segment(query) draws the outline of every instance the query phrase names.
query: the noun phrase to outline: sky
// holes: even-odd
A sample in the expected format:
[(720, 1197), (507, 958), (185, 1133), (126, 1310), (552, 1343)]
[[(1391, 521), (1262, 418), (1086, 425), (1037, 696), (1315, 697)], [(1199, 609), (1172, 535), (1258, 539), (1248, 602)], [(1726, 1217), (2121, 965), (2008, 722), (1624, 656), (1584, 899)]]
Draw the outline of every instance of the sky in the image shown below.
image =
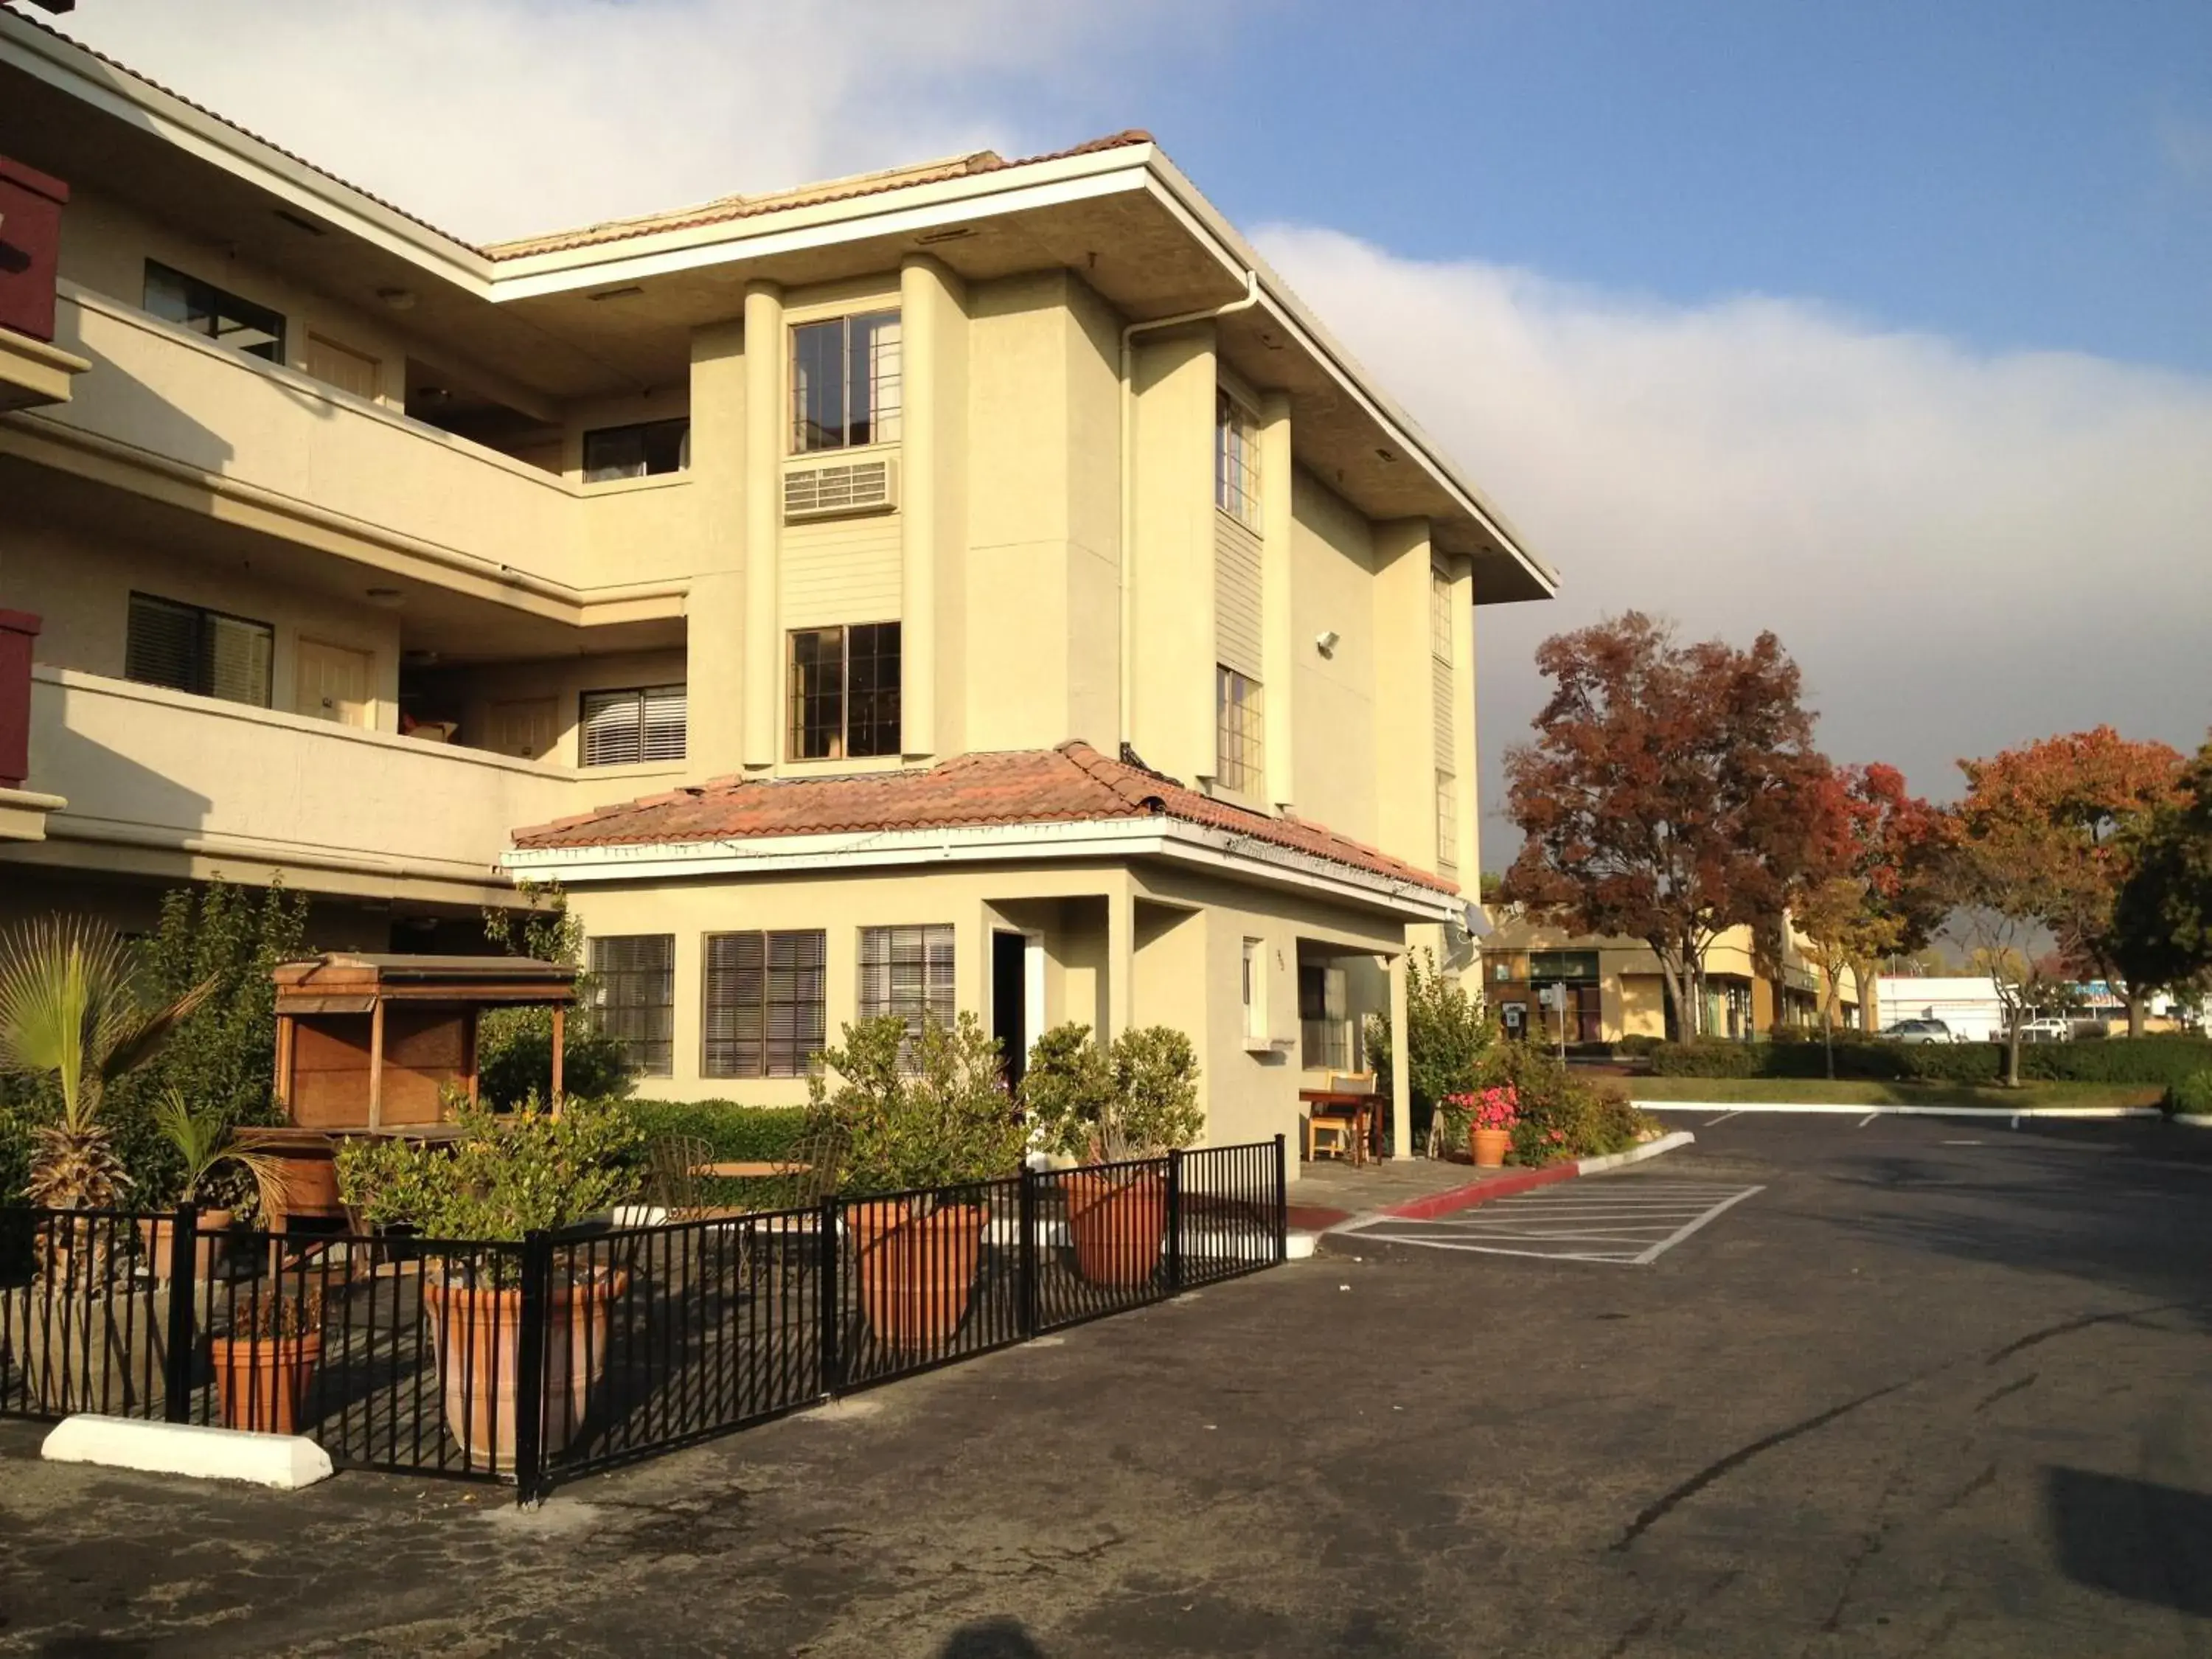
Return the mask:
[(2212, 725), (2212, 6), (2203, 0), (1965, 0), (1819, 7), (1713, 0), (847, 0), (835, 8), (735, 0), (393, 0), (342, 9), (270, 0), (81, 0), (65, 31), (470, 240), (490, 240), (980, 148), (1030, 155), (1130, 126), (1146, 127), (1563, 575), (1555, 601), (1483, 609), (1477, 623), (1486, 864), (1510, 856), (1498, 763), (1543, 699), (1531, 653), (1542, 637), (1631, 607), (1670, 617), (1689, 637), (1777, 633), (1802, 666), (1824, 748), (1840, 761), (1888, 760), (1930, 795), (1956, 794), (1955, 759), (2102, 722), (2192, 749)]

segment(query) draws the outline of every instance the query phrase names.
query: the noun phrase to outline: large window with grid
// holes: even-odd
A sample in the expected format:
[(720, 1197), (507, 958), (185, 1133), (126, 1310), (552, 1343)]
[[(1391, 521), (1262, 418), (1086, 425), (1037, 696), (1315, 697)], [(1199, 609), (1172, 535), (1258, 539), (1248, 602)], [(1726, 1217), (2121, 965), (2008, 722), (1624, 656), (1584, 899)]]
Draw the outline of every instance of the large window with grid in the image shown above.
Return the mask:
[(687, 693), (683, 685), (585, 692), (580, 700), (578, 763), (585, 767), (683, 760), (686, 756)]
[(270, 624), (134, 592), (128, 599), (125, 674), (129, 680), (264, 708), (270, 706), (274, 631)]
[(1255, 794), (1263, 787), (1263, 730), (1261, 684), (1224, 665), (1217, 665), (1217, 759), (1214, 781), (1222, 788)]
[(285, 319), (281, 313), (244, 300), (202, 280), (149, 259), (145, 264), (142, 307), (149, 313), (245, 353), (277, 364), (284, 362)]
[(1457, 867), (1458, 826), (1455, 775), (1450, 772), (1439, 769), (1435, 775), (1435, 817), (1438, 864), (1441, 870), (1452, 871)]
[(1250, 529), (1261, 529), (1260, 464), (1257, 421), (1241, 402), (1224, 391), (1217, 392), (1216, 507)]
[(905, 1020), (910, 1039), (919, 1036), (926, 1021), (950, 1027), (954, 1020), (954, 928), (949, 925), (863, 928), (861, 932), (858, 1011), (863, 1019), (896, 1014)]
[(901, 313), (895, 309), (844, 317), (793, 327), (791, 331), (792, 452), (800, 453), (896, 441), (901, 433), (902, 390)]
[(804, 760), (895, 756), (901, 752), (901, 623), (891, 623), (795, 631), (789, 636), (787, 759)]
[(594, 937), (590, 940), (591, 1006), (593, 1028), (621, 1043), (633, 1067), (643, 1076), (666, 1077), (672, 1072), (674, 938), (669, 934)]
[(825, 1047), (826, 933), (819, 929), (709, 934), (703, 942), (702, 1075), (720, 1078), (793, 1077), (807, 1074), (812, 1057)]

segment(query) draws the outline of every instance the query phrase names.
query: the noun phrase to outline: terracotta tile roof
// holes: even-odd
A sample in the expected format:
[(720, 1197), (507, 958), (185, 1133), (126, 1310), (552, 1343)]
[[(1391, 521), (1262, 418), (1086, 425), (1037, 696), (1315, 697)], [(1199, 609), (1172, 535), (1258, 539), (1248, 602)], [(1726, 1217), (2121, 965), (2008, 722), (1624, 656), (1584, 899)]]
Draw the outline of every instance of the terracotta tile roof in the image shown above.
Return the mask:
[(925, 770), (773, 781), (717, 780), (514, 831), (517, 848), (537, 849), (772, 838), (776, 836), (1164, 817), (1218, 830), (1373, 874), (1449, 894), (1457, 884), (1306, 820), (1263, 814), (1206, 796), (1171, 778), (1100, 754), (1086, 744), (1072, 740), (1050, 750), (963, 754)]
[(494, 260), (511, 259), (726, 222), (800, 206), (854, 199), (907, 187), (1060, 160), (1102, 150), (1154, 142), (1150, 132), (1133, 129), (1092, 140), (1060, 151), (1008, 161), (991, 150), (805, 185), (757, 196), (734, 195), (684, 209), (605, 222), (564, 232), (489, 245), (480, 251)]

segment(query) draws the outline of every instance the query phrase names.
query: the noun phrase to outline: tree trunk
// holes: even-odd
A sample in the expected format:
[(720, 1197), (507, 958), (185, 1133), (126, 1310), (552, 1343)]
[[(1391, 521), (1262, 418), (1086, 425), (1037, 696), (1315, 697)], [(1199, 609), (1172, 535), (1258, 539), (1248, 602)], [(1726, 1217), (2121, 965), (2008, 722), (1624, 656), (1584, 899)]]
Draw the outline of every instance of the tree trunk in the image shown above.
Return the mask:
[(2146, 999), (2130, 987), (2126, 998), (2128, 1024), (2128, 1036), (2131, 1038), (2138, 1038), (2143, 1036), (2146, 1014)]
[(1694, 1034), (1690, 1020), (1683, 981), (1682, 965), (1672, 950), (1657, 941), (1647, 939), (1661, 965), (1666, 994), (1675, 1017), (1675, 1030), (1680, 1040), (1689, 1041)]
[(1863, 1032), (1872, 1033), (1881, 1029), (1875, 969), (1866, 962), (1855, 962), (1850, 964), (1854, 974), (1859, 994), (1860, 1027)]
[(2005, 1086), (2016, 1089), (2021, 1086), (2020, 1060), (2022, 1036), (2021, 1029), (2025, 1010), (2021, 1009), (2008, 1011), (2006, 1045), (2007, 1048)]
[(1826, 986), (1822, 1006), (1826, 1075), (1828, 1080), (1833, 1081), (1836, 1076), (1833, 1041), (1835, 1004), (1835, 974), (1832, 966), (1824, 963), (1822, 969)]

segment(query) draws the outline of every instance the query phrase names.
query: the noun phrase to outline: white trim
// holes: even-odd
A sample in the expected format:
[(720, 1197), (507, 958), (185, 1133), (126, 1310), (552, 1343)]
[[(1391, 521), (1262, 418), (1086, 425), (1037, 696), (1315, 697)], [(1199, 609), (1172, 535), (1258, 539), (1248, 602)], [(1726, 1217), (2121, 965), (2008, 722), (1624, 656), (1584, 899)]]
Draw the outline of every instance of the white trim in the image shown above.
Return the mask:
[(1016, 860), (1169, 859), (1248, 879), (1293, 887), (1422, 921), (1446, 921), (1460, 904), (1455, 896), (1376, 875), (1252, 837), (1171, 818), (1147, 817), (789, 836), (685, 842), (511, 849), (501, 856), (501, 866), (513, 874), (556, 878), (565, 884), (768, 875), (833, 869)]

